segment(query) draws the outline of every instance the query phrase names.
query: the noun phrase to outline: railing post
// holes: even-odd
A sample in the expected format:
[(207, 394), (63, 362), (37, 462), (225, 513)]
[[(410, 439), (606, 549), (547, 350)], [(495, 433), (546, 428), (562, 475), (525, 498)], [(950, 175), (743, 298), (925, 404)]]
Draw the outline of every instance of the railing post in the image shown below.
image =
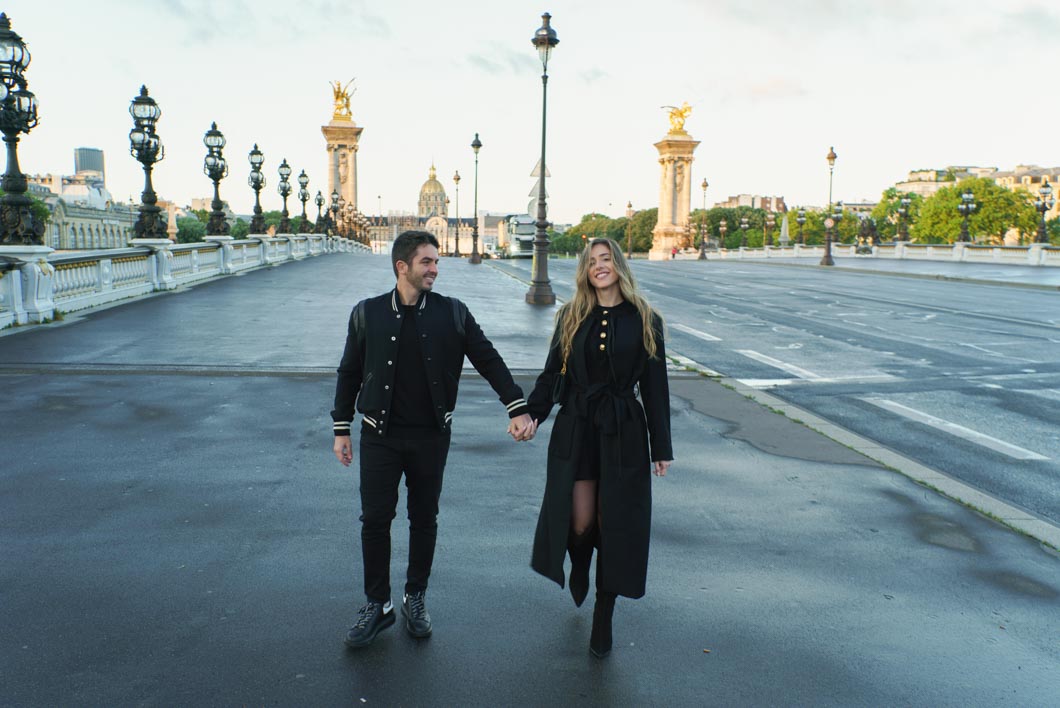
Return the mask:
[(41, 323), (54, 317), (54, 302), (53, 298), (55, 269), (46, 259), (55, 250), (47, 246), (31, 245), (15, 245), (13, 246), (0, 246), (0, 256), (13, 262), (16, 266), (11, 271), (5, 274), (3, 280), (8, 282), (0, 286), (0, 292), (5, 292), (16, 323), (20, 324), (33, 323)]
[(130, 245), (147, 247), (151, 252), (152, 272), (152, 285), (155, 290), (170, 290), (175, 288), (177, 284), (172, 274), (171, 262), (173, 257), (171, 250), (172, 242), (167, 239), (131, 239)]
[(204, 241), (217, 244), (220, 258), (219, 271), (220, 275), (228, 275), (234, 273), (232, 240), (235, 240), (230, 236), (205, 236)]

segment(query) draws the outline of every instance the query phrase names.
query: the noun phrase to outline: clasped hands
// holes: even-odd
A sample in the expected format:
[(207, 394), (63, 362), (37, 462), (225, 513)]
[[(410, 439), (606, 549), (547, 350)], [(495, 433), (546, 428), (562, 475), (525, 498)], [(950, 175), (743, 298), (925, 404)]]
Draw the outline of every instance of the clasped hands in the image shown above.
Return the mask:
[(537, 429), (537, 421), (533, 420), (528, 414), (523, 414), (511, 419), (507, 431), (515, 441), (529, 441), (535, 436)]

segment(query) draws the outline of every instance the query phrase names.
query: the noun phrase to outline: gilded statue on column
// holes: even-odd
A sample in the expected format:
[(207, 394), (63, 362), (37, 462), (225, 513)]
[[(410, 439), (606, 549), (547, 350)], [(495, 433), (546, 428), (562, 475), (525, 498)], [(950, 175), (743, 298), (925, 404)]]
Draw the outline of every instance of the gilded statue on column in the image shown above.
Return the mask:
[(662, 106), (669, 111), (669, 119), (671, 127), (669, 134), (683, 135), (687, 134), (684, 128), (685, 121), (691, 113), (692, 109), (686, 100), (681, 107), (669, 106)]
[(352, 112), (350, 106), (350, 100), (351, 96), (357, 89), (349, 90), (355, 78), (343, 85), (342, 81), (329, 82), (332, 88), (334, 105), (333, 119), (337, 120), (348, 121), (352, 120)]

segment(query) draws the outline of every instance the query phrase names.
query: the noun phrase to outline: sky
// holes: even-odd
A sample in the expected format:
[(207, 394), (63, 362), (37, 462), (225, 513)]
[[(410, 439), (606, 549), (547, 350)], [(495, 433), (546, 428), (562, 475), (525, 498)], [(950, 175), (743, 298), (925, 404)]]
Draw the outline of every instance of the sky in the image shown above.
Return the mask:
[(118, 200), (140, 200), (143, 170), (129, 153), (129, 104), (144, 83), (163, 111), (158, 127), (167, 155), (155, 168), (154, 185), (160, 197), (184, 205), (213, 193), (203, 169), (203, 134), (214, 120), (226, 137), (230, 176), (221, 183), (221, 194), (238, 214), (252, 210), (246, 154), (256, 142), (265, 154), (264, 209), (279, 209), (276, 168), (283, 158), (310, 176), (310, 192), (326, 188), (326, 155), (320, 127), (332, 119), (331, 81), (353, 79), (352, 118), (363, 130), (358, 158), (360, 209), (366, 213), (413, 211), (432, 162), (452, 200), (454, 171), (461, 173), (460, 214), (472, 214), (475, 157), (469, 145), (479, 132), (479, 210), (525, 213), (540, 152), (542, 100), (541, 65), (530, 39), (548, 10), (560, 41), (549, 63), (547, 134), (549, 219), (574, 224), (587, 212), (623, 215), (628, 200), (636, 210), (658, 206), (659, 157), (654, 145), (670, 129), (666, 105), (692, 104), (685, 128), (699, 142), (692, 170), (692, 208), (703, 206), (702, 179), (708, 179), (707, 206), (739, 193), (783, 196), (790, 207), (828, 202), (828, 147), (837, 153), (833, 192), (837, 201), (873, 200), (913, 169), (969, 164), (1010, 169), (1018, 164), (1059, 165), (1060, 147), (1054, 128), (1060, 100), (1053, 75), (1060, 24), (1060, 5), (1032, 0), (862, 0), (557, 0), (536, 5), (502, 0), (151, 0), (9, 0), (2, 6), (33, 55), (26, 77), (40, 104), (40, 124), (19, 143), (23, 172), (72, 174), (74, 147), (104, 149), (108, 187)]

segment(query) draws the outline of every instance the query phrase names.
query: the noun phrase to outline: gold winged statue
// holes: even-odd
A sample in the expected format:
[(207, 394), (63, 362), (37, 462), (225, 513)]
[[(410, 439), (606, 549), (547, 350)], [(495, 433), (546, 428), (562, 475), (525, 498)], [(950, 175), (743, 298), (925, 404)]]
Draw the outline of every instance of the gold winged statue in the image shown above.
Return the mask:
[(681, 107), (668, 106), (661, 107), (669, 111), (669, 119), (671, 127), (670, 134), (686, 134), (684, 127), (685, 121), (691, 113), (692, 107), (685, 101)]
[(333, 119), (340, 120), (351, 120), (352, 116), (350, 105), (350, 97), (356, 90), (348, 91), (355, 78), (343, 85), (341, 81), (329, 82), (332, 88), (334, 104)]

